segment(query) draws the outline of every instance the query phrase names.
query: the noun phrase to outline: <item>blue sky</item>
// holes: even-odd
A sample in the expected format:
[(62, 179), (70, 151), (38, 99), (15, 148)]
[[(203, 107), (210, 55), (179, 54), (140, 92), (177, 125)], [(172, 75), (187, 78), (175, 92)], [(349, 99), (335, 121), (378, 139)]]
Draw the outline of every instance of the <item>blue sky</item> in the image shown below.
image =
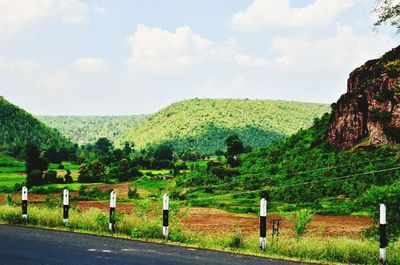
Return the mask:
[(132, 0), (107, 1), (103, 0), (0, 0), (0, 95), (34, 114), (67, 115), (110, 115), (152, 113), (176, 101), (197, 97), (202, 98), (230, 98), (275, 99), (330, 103), (336, 101), (346, 90), (346, 80), (351, 70), (368, 60), (379, 56), (386, 51), (398, 45), (399, 40), (392, 28), (381, 28), (378, 33), (373, 30), (375, 0), (204, 0), (200, 1)]

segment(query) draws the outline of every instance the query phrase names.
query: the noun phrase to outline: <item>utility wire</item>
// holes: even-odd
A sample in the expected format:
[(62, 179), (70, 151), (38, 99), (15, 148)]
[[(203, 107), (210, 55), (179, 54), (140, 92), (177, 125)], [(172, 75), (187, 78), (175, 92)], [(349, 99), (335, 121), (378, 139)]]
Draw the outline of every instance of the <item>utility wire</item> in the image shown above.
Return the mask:
[[(319, 171), (330, 169), (334, 169), (342, 167), (351, 166), (368, 163), (382, 161), (394, 158), (397, 156), (395, 155), (378, 159), (365, 161), (353, 163), (344, 164), (335, 166), (331, 166), (327, 167), (314, 169), (305, 171), (300, 171), (292, 173), (277, 174), (268, 176), (261, 177), (261, 179), (263, 179), (280, 176), (284, 177), (285, 176), (296, 176), (296, 175), (309, 173)], [(210, 185), (197, 187), (189, 188), (192, 190), (199, 190), (209, 188), (217, 188), (223, 186), (225, 186), (225, 184), (220, 184), (218, 185)], [(245, 174), (248, 175), (260, 175), (256, 173), (251, 173), (249, 174)]]
[(188, 201), (192, 201), (208, 199), (220, 197), (231, 196), (236, 195), (247, 194), (256, 193), (261, 191), (265, 191), (266, 189), (271, 190), (275, 190), (289, 187), (302, 186), (300, 185), (312, 184), (331, 181), (334, 180), (343, 180), (354, 177), (361, 176), (378, 173), (393, 171), (399, 169), (400, 169), (400, 165), (399, 167), (396, 167), (378, 170), (361, 173), (347, 175), (339, 177), (332, 178), (321, 180), (303, 182), (294, 184), (290, 184), (276, 187), (266, 188), (256, 190), (248, 191), (233, 193), (223, 194), (205, 197), (200, 198), (196, 198), (188, 200)]

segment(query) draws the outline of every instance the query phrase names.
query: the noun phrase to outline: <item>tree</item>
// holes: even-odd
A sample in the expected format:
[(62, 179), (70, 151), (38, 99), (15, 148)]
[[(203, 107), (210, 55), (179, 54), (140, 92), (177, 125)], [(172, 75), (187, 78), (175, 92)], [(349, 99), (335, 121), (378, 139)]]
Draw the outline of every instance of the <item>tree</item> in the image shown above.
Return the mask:
[(61, 164), (61, 158), (59, 153), (55, 147), (53, 146), (49, 148), (44, 152), (44, 156), (49, 163)]
[(173, 157), (173, 149), (170, 145), (166, 144), (160, 144), (155, 150), (154, 155), (155, 159), (160, 161), (163, 160), (172, 161)]
[(71, 174), (71, 172), (68, 168), (64, 177), (64, 182), (67, 183), (72, 183), (73, 181)]
[(113, 149), (113, 145), (111, 141), (108, 139), (104, 137), (102, 137), (98, 139), (95, 144), (95, 149), (99, 154), (104, 155), (108, 153)]
[(44, 175), (44, 183), (61, 183), (62, 181), (62, 179), (57, 179), (57, 172), (53, 170), (48, 170)]
[(215, 150), (215, 155), (220, 156), (224, 155), (224, 151), (220, 149), (216, 149), (218, 150)]
[(27, 185), (31, 187), (32, 186), (38, 185), (42, 185), (44, 181), (43, 180), (43, 171), (35, 169), (35, 170), (30, 171), (27, 175)]
[(124, 156), (124, 152), (120, 149), (117, 149), (113, 150), (113, 155), (114, 161), (120, 161)]
[(389, 24), (392, 26), (396, 27), (398, 32), (400, 32), (400, 3), (397, 2), (399, 1), (389, 0), (379, 0), (377, 5), (374, 11), (377, 15), (378, 19), (374, 24), (376, 27), (380, 26), (384, 24)]
[(98, 160), (94, 160), (93, 162), (89, 164), (85, 163), (81, 164), (79, 172), (79, 182), (91, 183), (96, 182), (105, 181), (106, 171), (105, 165)]
[(125, 157), (129, 157), (129, 156), (133, 151), (133, 149), (135, 145), (132, 141), (132, 143), (129, 143), (127, 140), (124, 144), (123, 151)]
[(235, 167), (239, 165), (239, 161), (238, 160), (237, 155), (243, 153), (245, 150), (243, 144), (243, 143), (240, 138), (236, 135), (232, 135), (227, 138), (226, 137), (225, 143), (227, 147), (227, 151), (226, 155), (228, 160), (228, 164), (233, 167)]
[(109, 174), (111, 178), (112, 177), (115, 178), (122, 182), (130, 180), (139, 176), (141, 176), (141, 172), (139, 170), (136, 166), (134, 162), (132, 162), (130, 158), (125, 158), (118, 162), (116, 166), (112, 168)]
[(199, 152), (195, 151), (188, 151), (184, 152), (181, 156), (181, 159), (185, 161), (193, 161), (191, 162), (197, 161), (201, 158), (201, 154)]
[(38, 170), (42, 172), (48, 169), (48, 162), (42, 157), (40, 156), (40, 152), (36, 145), (32, 144), (33, 143), (28, 143), (25, 148), (25, 153), (26, 171), (28, 175), (34, 170)]

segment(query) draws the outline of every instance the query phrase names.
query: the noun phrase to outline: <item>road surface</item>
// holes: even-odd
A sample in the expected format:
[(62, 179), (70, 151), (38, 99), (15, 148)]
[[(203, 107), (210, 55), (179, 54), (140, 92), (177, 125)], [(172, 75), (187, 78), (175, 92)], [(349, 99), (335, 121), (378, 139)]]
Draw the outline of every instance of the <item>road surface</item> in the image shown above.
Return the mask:
[(241, 265), (245, 264), (282, 265), (306, 265), (306, 263), (299, 263), (240, 255), (213, 251), (203, 250), (172, 246), (106, 237), (56, 231), (20, 227), (4, 225), (0, 225), (0, 264), (9, 265), (81, 265), (103, 265), (107, 264), (114, 265), (125, 265), (129, 264), (142, 265), (148, 265), (152, 264), (161, 265), (195, 265), (199, 264), (214, 265)]

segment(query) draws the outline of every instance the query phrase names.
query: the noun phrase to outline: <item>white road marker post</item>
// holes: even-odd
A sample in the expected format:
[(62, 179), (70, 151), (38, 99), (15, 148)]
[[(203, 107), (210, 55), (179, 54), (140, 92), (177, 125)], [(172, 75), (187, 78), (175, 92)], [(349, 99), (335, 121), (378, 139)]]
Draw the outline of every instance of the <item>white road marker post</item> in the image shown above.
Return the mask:
[(22, 189), (22, 219), (27, 219), (27, 215), (28, 199), (28, 188), (25, 186), (23, 186)]
[(386, 263), (386, 248), (388, 244), (387, 233), (386, 214), (386, 205), (384, 204), (380, 204), (380, 254), (379, 259), (380, 265), (385, 265)]
[(109, 228), (111, 232), (115, 232), (115, 218), (116, 200), (116, 192), (114, 191), (113, 190), (110, 194), (110, 209), (109, 224)]
[(168, 239), (169, 231), (169, 196), (166, 194), (164, 194), (163, 199), (163, 234), (166, 239)]
[(69, 191), (66, 189), (64, 189), (63, 194), (63, 221), (66, 225), (68, 223), (69, 215)]
[(262, 198), (260, 201), (260, 249), (264, 251), (266, 250), (266, 222), (267, 206), (267, 202), (265, 198)]

